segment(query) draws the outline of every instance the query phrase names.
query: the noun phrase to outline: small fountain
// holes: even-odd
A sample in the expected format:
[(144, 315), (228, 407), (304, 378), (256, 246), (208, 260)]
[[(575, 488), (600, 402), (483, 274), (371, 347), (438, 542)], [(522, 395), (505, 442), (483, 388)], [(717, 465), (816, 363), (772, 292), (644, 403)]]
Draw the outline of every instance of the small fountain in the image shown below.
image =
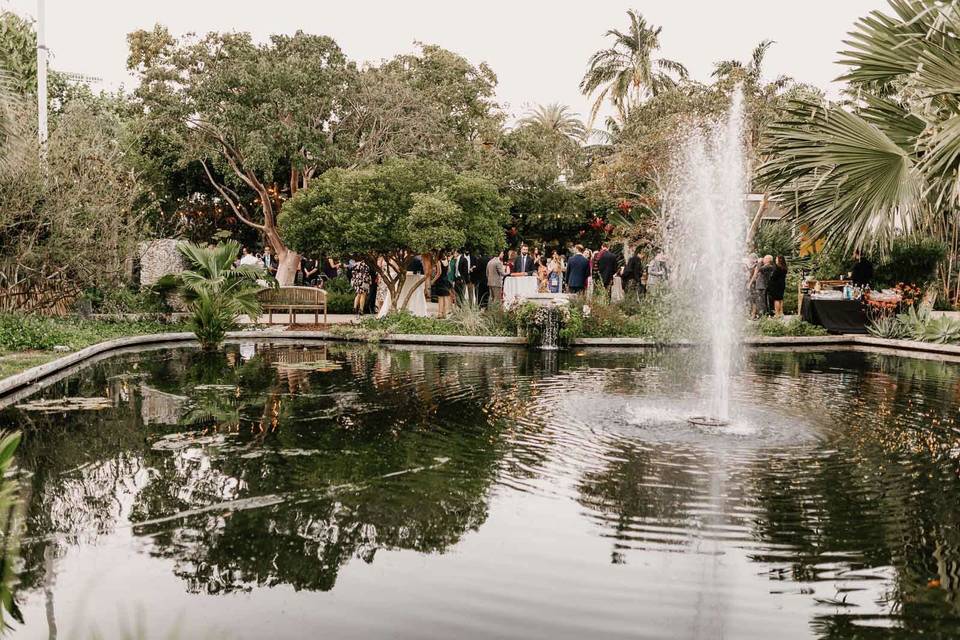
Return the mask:
[(691, 418), (692, 423), (709, 426), (722, 426), (730, 421), (731, 380), (736, 366), (744, 316), (745, 276), (742, 261), (745, 254), (747, 222), (745, 199), (748, 187), (743, 132), (743, 100), (740, 90), (735, 91), (725, 122), (693, 128), (683, 144), (680, 164), (668, 206), (672, 225), (667, 242), (668, 257), (672, 265), (675, 285), (709, 347), (708, 415)]

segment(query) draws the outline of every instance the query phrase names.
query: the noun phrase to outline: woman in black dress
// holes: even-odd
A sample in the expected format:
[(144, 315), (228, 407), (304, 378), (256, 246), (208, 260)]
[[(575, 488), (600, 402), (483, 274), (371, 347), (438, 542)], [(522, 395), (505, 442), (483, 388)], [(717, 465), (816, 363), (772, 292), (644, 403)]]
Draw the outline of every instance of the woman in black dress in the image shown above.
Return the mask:
[(783, 301), (786, 287), (787, 265), (784, 255), (776, 256), (774, 270), (770, 277), (767, 289), (767, 295), (768, 295), (776, 317), (783, 317)]

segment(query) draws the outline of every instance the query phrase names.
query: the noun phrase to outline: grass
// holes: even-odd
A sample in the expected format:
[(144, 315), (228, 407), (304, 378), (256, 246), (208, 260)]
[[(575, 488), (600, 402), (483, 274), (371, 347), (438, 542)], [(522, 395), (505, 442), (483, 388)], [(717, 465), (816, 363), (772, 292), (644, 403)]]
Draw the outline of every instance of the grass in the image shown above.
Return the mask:
[(0, 314), (0, 379), (63, 356), (63, 351), (54, 351), (54, 347), (64, 347), (69, 351), (74, 351), (102, 341), (119, 337), (186, 330), (185, 325), (148, 321), (116, 321), (90, 320), (79, 318), (59, 318), (14, 314)]

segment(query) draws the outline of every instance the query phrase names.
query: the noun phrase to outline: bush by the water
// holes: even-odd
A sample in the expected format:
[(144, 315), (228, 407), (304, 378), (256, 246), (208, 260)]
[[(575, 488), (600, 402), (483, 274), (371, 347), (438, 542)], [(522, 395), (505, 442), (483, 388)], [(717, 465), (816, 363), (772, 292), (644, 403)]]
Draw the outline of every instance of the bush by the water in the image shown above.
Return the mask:
[(185, 330), (183, 324), (171, 324), (152, 321), (122, 322), (98, 321), (75, 318), (57, 318), (33, 315), (4, 314), (0, 316), (0, 351), (48, 350), (56, 346), (65, 346), (71, 349), (78, 349), (105, 340), (124, 336)]
[(756, 334), (767, 337), (789, 337), (822, 336), (828, 333), (824, 328), (807, 322), (799, 318), (795, 318), (785, 321), (780, 318), (766, 317), (753, 322), (750, 327)]
[(931, 308), (927, 305), (910, 306), (906, 311), (893, 316), (881, 316), (868, 325), (868, 330), (870, 334), (878, 337), (890, 339), (904, 339), (943, 344), (960, 344), (960, 320), (946, 316), (933, 316)]

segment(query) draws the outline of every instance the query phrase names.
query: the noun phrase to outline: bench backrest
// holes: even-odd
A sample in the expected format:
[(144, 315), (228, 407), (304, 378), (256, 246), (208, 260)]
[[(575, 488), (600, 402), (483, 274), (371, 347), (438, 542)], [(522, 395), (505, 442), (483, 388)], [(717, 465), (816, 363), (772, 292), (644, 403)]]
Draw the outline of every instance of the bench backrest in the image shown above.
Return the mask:
[(265, 305), (316, 305), (321, 306), (326, 304), (326, 291), (313, 287), (291, 286), (262, 289), (257, 295), (259, 302)]

